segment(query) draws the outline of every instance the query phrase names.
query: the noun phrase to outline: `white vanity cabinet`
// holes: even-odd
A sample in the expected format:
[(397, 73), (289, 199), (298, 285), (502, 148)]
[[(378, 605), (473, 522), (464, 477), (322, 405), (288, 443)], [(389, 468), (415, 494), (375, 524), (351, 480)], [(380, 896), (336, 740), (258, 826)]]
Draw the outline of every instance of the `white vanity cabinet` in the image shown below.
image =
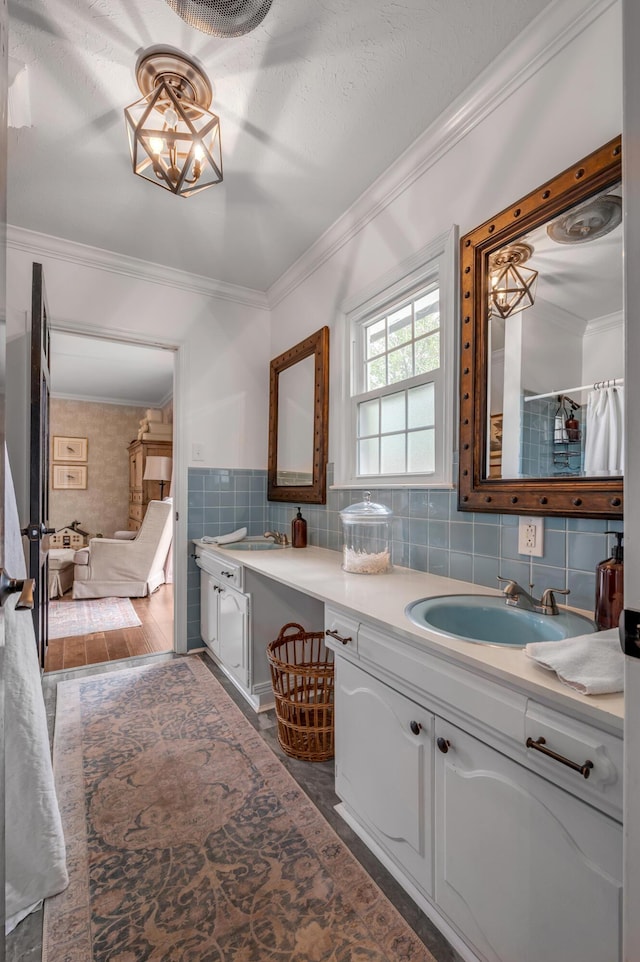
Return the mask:
[[(621, 736), (531, 699), (525, 693), (436, 657), (361, 621), (353, 643), (345, 646), (328, 637), (336, 658), (336, 791), (342, 802), (338, 810), (458, 949), (463, 958), (487, 962), (621, 962), (620, 919), (622, 895)], [(340, 610), (326, 609), (327, 627), (339, 622)], [(589, 761), (588, 777), (565, 762), (581, 767)], [(541, 747), (557, 754), (564, 762), (540, 751)]]
[(266, 654), (267, 644), (278, 636), (280, 629), (289, 622), (299, 623), (308, 630), (322, 631), (325, 607), (320, 601), (246, 568), (230, 550), (225, 551), (196, 541), (196, 562), (201, 572), (201, 637), (208, 653), (257, 712), (273, 707), (274, 701), (269, 667)]
[(416, 883), (427, 893), (432, 893), (432, 789), (434, 716), (423, 708), (385, 685), (348, 661), (340, 659), (335, 691), (336, 733), (336, 792), (345, 804), (367, 827), (380, 846), (407, 871)]
[(436, 719), (435, 800), (436, 904), (488, 962), (540, 962), (547, 959), (568, 962), (617, 962), (621, 957), (620, 933), (622, 845), (622, 826), (611, 818), (446, 721)]
[(209, 557), (199, 562), (201, 569), (201, 636), (207, 647), (239, 686), (246, 688), (248, 684), (249, 659), (248, 642), (249, 618), (249, 596), (242, 591), (243, 573), (239, 566), (223, 562), (217, 563), (216, 559)]

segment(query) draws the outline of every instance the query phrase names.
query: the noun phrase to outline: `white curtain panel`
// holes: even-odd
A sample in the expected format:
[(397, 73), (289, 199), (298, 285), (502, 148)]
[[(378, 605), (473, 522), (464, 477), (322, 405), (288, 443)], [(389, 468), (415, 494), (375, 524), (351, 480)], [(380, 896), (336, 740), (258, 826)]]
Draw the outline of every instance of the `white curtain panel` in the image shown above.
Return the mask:
[(586, 421), (586, 435), (584, 472), (586, 476), (621, 476), (624, 472), (624, 453), (623, 442), (624, 420), (624, 387), (616, 386), (592, 391), (588, 394)]

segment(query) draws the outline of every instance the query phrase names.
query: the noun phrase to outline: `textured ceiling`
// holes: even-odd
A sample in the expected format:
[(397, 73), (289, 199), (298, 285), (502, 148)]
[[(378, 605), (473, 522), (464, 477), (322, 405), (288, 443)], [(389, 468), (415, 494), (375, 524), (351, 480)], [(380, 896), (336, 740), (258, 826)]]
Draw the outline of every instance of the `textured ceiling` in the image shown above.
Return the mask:
[[(10, 9), (10, 55), (28, 66), (33, 127), (9, 131), (9, 223), (256, 289), (265, 291), (480, 73), (547, 4), (548, 0), (275, 0), (267, 17), (255, 31), (237, 39), (215, 39), (188, 27), (162, 0), (12, 0)], [(170, 44), (199, 59), (214, 86), (213, 110), (220, 115), (225, 182), (191, 199), (178, 198), (131, 174), (122, 109), (139, 97), (134, 71), (138, 52), (154, 44)]]

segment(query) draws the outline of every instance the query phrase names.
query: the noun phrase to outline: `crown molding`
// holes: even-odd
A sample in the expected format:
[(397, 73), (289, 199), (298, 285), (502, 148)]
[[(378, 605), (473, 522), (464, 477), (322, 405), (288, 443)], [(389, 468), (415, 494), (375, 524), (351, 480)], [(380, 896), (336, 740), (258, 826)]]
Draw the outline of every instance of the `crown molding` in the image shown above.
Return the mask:
[(616, 311), (616, 312), (593, 319), (588, 322), (585, 332), (585, 336), (590, 336), (622, 328), (624, 323), (624, 315), (622, 311)]
[(270, 307), (265, 293), (179, 270), (178, 269), (109, 251), (9, 224), (7, 228), (7, 247), (34, 255), (47, 257), (103, 271), (122, 275), (155, 284), (267, 311)]
[(538, 15), (505, 49), (499, 58), (482, 72), (472, 83), (399, 157), (307, 251), (271, 285), (267, 292), (270, 308), (274, 308), (310, 276), (479, 124), (512, 95), (550, 60), (619, 0), (556, 0)]
[(58, 400), (116, 406), (125, 406), (137, 408), (142, 410), (151, 407), (161, 407), (160, 403), (155, 401), (141, 401), (138, 399), (115, 399), (112, 397), (91, 396), (79, 394), (60, 393), (52, 391), (49, 397), (53, 400)]

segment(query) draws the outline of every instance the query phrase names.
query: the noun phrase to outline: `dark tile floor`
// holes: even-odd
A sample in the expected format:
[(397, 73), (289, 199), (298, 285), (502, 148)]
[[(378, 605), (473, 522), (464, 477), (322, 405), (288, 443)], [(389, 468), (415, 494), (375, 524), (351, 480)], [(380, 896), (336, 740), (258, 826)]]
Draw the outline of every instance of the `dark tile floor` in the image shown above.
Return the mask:
[[(273, 711), (256, 714), (206, 654), (198, 655), (215, 676), (246, 717), (282, 762), (341, 838), (432, 953), (437, 962), (463, 962), (458, 954), (335, 811), (334, 807), (339, 801), (334, 791), (334, 775), (333, 762), (321, 763), (307, 763), (290, 758), (283, 753), (277, 741), (277, 722)], [(52, 740), (55, 717), (56, 686), (59, 681), (127, 668), (153, 661), (170, 660), (178, 656), (169, 653), (136, 658), (89, 667), (51, 673), (43, 677), (44, 696), (50, 735)], [(28, 916), (6, 939), (6, 962), (41, 962), (42, 910)]]

